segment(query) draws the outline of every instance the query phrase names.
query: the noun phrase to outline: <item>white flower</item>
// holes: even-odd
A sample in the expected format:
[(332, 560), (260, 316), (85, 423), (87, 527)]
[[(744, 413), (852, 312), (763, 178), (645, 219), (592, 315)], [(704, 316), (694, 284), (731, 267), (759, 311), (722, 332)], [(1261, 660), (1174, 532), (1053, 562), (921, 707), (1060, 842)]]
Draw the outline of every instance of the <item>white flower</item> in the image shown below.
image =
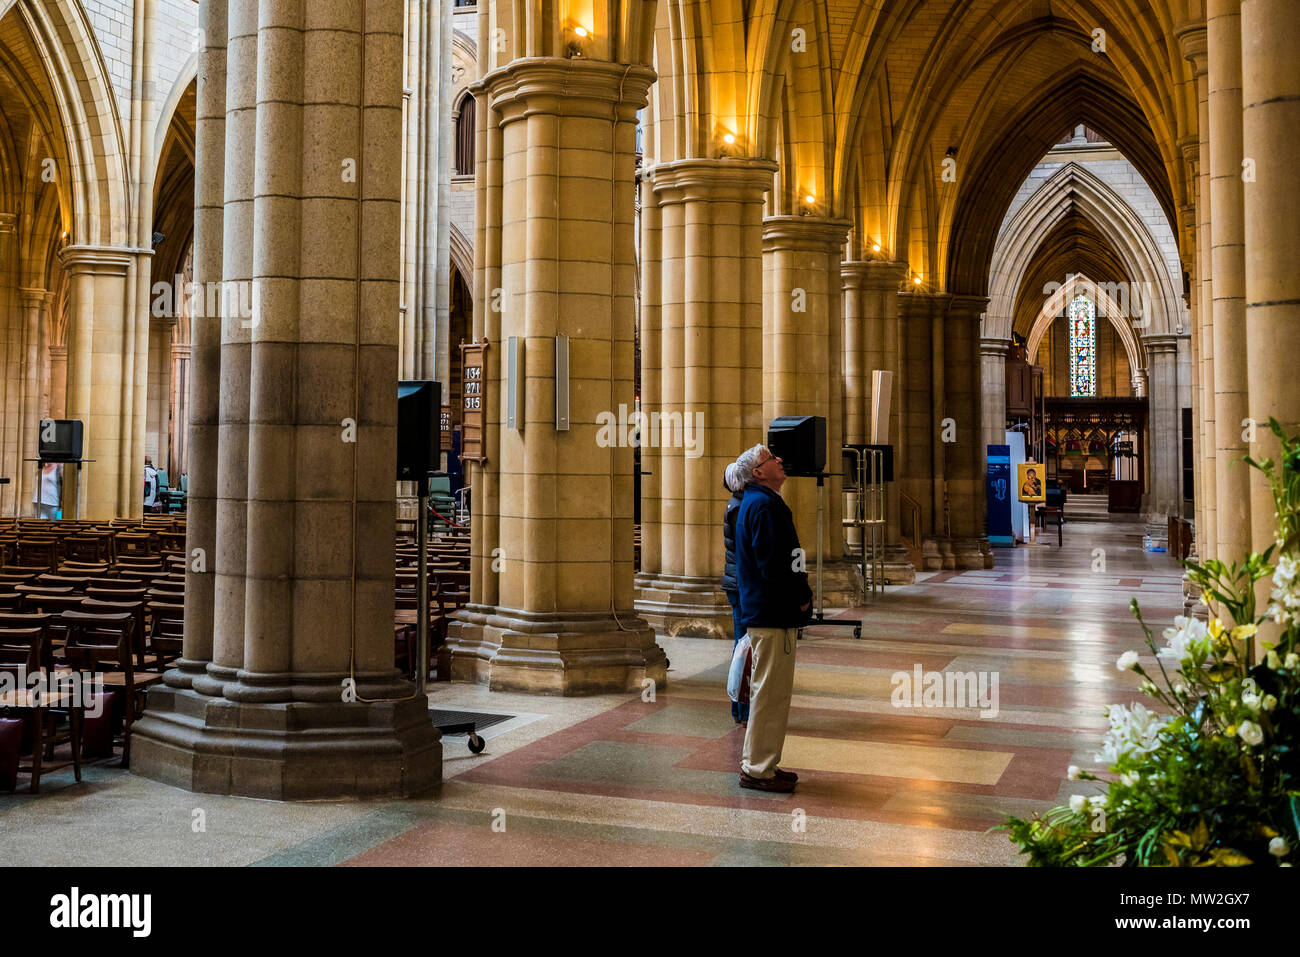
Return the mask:
[(1085, 806), (1087, 800), (1084, 795), (1074, 795), (1070, 798), (1069, 805), (1072, 812), (1077, 813), (1083, 813)]
[(1262, 704), (1262, 696), (1257, 692), (1249, 692), (1247, 691), (1242, 693), (1241, 699), (1243, 706), (1254, 713), (1258, 713)]
[(1124, 671), (1131, 670), (1138, 662), (1138, 654), (1131, 650), (1123, 653), (1116, 662), (1116, 666), (1117, 670)]
[(1080, 768), (1075, 765), (1070, 765), (1067, 770), (1067, 775), (1069, 780), (1079, 780)]
[(1136, 784), (1138, 780), (1137, 775), (1126, 772), (1120, 775), (1120, 782), (1126, 786), (1132, 786)]
[(1093, 807), (1104, 807), (1106, 804), (1106, 794), (1101, 794), (1091, 797), (1090, 802)]
[(1163, 635), (1168, 645), (1158, 651), (1159, 657), (1176, 660), (1180, 663), (1192, 659), (1193, 655), (1204, 656), (1208, 654), (1210, 649), (1210, 641), (1206, 623), (1198, 619), (1179, 616), (1174, 619), (1175, 627), (1165, 629)]
[(1131, 709), (1123, 705), (1111, 705), (1105, 710), (1110, 726), (1103, 738), (1101, 752), (1095, 756), (1095, 760), (1110, 765), (1117, 763), (1122, 756), (1137, 753), (1146, 753), (1154, 750), (1160, 745), (1160, 734), (1170, 719), (1158, 715), (1139, 704), (1134, 704)]
[(1288, 669), (1294, 669), (1300, 666), (1300, 655), (1294, 652), (1287, 655), (1283, 662), (1284, 667)]
[(1270, 599), (1269, 616), (1280, 624), (1295, 623), (1300, 621), (1300, 564), (1291, 556), (1283, 555), (1278, 558), (1277, 566), (1273, 577), (1273, 583), (1276, 587), (1271, 592)]
[(1278, 857), (1286, 856), (1289, 852), (1290, 848), (1285, 839), (1279, 836), (1274, 838), (1270, 841), (1268, 850), (1271, 855)]
[(1271, 711), (1275, 709), (1278, 703), (1277, 699), (1274, 695), (1268, 694), (1263, 697), (1262, 705), (1265, 711)]
[(1252, 746), (1256, 746), (1262, 743), (1263, 739), (1263, 733), (1260, 726), (1250, 721), (1243, 721), (1239, 727), (1238, 732), (1243, 742)]

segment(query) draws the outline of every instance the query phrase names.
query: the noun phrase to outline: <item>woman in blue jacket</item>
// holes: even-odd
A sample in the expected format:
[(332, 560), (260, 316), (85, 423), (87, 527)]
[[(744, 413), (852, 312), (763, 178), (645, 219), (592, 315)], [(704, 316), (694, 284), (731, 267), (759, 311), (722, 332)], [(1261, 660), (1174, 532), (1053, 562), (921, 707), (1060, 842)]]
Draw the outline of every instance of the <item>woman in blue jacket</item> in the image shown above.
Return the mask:
[[(735, 533), (738, 510), (743, 498), (744, 488), (736, 463), (732, 463), (725, 468), (724, 485), (731, 494), (724, 516), (724, 534), (725, 564), (721, 584), (733, 610), (733, 649), (746, 632), (741, 623), (739, 585), (736, 575)], [(749, 703), (731, 702), (731, 713), (736, 724), (748, 722)]]

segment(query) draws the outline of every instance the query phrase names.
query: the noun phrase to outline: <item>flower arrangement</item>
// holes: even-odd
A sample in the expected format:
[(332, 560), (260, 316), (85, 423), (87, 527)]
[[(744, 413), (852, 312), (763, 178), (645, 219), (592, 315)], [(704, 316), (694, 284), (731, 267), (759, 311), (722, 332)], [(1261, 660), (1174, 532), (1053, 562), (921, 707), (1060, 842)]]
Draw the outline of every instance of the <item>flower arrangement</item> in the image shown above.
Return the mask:
[[(1035, 866), (1236, 866), (1271, 862), (1290, 867), (1300, 838), (1300, 522), (1300, 438), (1289, 438), (1275, 420), (1269, 420), (1283, 451), (1279, 460), (1244, 460), (1268, 477), (1277, 509), (1277, 542), (1261, 553), (1252, 553), (1241, 564), (1211, 560), (1185, 563), (1188, 577), (1200, 590), (1208, 621), (1178, 616), (1158, 646), (1135, 601), (1130, 604), (1158, 667), (1158, 682), (1143, 666), (1136, 651), (1125, 651), (1115, 665), (1142, 678), (1141, 692), (1155, 702), (1155, 711), (1140, 704), (1108, 706), (1108, 727), (1095, 760), (1108, 770), (1097, 773), (1070, 766), (1069, 779), (1102, 783), (1100, 794), (1074, 796), (1069, 804), (1028, 820), (1011, 817), (1000, 826)], [(1264, 641), (1259, 631), (1268, 621), (1277, 627), (1273, 641)], [(1257, 592), (1268, 591), (1267, 607), (1257, 609)]]

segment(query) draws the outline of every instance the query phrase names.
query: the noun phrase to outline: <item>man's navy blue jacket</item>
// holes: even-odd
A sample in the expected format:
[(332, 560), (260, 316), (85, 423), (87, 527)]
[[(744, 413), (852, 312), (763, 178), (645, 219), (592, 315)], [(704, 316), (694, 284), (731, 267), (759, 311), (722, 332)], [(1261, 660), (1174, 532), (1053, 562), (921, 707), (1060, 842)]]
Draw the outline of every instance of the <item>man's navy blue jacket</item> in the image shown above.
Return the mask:
[(736, 520), (736, 560), (740, 599), (741, 623), (744, 627), (800, 628), (810, 619), (811, 611), (800, 610), (802, 605), (810, 605), (812, 597), (806, 572), (794, 571), (795, 564), (804, 565), (791, 511), (779, 494), (761, 485), (748, 484)]

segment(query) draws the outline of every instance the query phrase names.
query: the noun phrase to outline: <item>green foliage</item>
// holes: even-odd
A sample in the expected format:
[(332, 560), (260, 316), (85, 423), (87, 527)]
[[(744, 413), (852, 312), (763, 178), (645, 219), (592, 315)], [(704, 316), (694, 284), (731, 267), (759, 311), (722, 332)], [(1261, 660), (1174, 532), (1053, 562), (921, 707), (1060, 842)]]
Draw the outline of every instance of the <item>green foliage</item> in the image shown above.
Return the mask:
[[(1108, 778), (1082, 770), (1076, 777), (1101, 783), (1103, 790), (1028, 820), (1010, 817), (1000, 826), (1028, 857), (1029, 866), (1238, 866), (1254, 863), (1290, 863), (1300, 842), (1300, 611), (1300, 439), (1287, 437), (1276, 421), (1269, 421), (1282, 446), (1279, 459), (1245, 460), (1268, 478), (1277, 507), (1277, 543), (1238, 562), (1186, 562), (1187, 578), (1200, 588), (1210, 621), (1178, 617), (1159, 648), (1135, 601), (1130, 604), (1160, 673), (1154, 677), (1130, 654), (1119, 661), (1142, 677), (1142, 690), (1158, 708), (1112, 706), (1106, 710), (1110, 725), (1096, 759), (1107, 766)], [(1263, 660), (1256, 665), (1259, 628), (1270, 621), (1279, 627), (1275, 642), (1262, 642)], [(1258, 610), (1256, 583), (1271, 576), (1273, 586), (1266, 609)]]

